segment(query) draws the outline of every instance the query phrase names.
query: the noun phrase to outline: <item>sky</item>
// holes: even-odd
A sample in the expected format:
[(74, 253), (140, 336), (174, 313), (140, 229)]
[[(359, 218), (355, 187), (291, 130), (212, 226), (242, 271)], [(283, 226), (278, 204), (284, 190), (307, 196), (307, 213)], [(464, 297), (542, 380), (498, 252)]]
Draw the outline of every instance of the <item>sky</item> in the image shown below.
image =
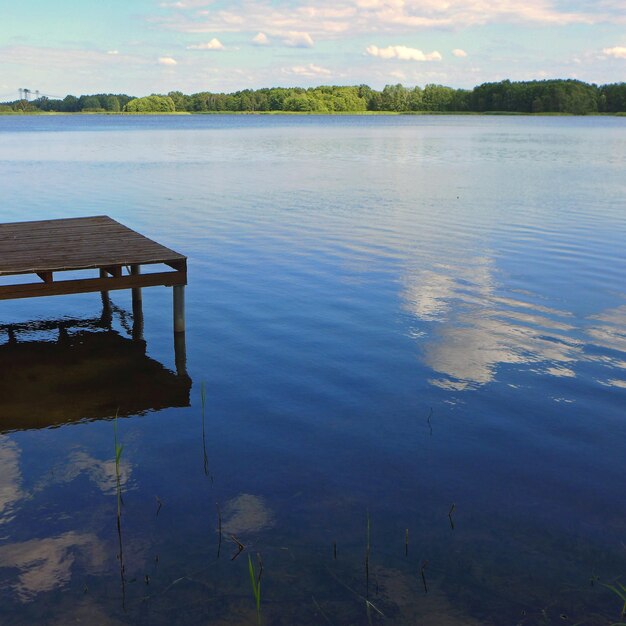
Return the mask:
[(259, 87), (368, 84), (375, 88), (400, 82), (408, 86), (435, 83), (468, 88), (486, 81), (573, 78), (601, 84), (626, 80), (626, 0), (134, 0), (30, 0), (26, 2), (0, 0), (0, 100), (17, 98), (20, 86), (52, 96), (109, 92), (137, 96), (179, 90), (189, 94), (200, 91), (228, 91)]

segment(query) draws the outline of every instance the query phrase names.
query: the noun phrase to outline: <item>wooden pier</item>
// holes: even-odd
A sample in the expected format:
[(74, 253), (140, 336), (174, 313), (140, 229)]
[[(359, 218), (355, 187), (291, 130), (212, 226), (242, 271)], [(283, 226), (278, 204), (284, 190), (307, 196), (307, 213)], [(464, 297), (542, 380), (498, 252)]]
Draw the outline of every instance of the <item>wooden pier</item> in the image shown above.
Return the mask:
[[(0, 224), (0, 277), (30, 275), (30, 280), (20, 281), (16, 284), (0, 284), (0, 300), (94, 292), (101, 292), (105, 308), (110, 290), (133, 289), (133, 311), (141, 317), (141, 288), (152, 286), (172, 286), (173, 292), (174, 332), (180, 333), (185, 331), (184, 300), (184, 288), (187, 282), (187, 258), (106, 216), (90, 217)], [(142, 273), (142, 266), (159, 264), (165, 266), (162, 271)], [(84, 277), (63, 278), (63, 272), (80, 272)]]

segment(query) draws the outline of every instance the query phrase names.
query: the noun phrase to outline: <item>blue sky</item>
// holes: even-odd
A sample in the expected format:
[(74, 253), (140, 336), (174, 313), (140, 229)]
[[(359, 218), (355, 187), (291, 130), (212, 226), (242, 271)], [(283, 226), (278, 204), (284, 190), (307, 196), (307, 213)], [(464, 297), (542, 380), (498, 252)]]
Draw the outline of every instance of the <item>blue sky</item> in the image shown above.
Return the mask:
[(366, 83), (378, 89), (388, 83), (418, 84), (437, 83), (466, 88), (489, 80), (570, 77), (597, 83), (626, 81), (626, 0), (293, 0), (111, 0), (96, 2), (89, 0), (30, 0), (26, 4), (0, 0), (1, 15), (0, 26), (0, 99), (16, 97), (19, 86), (53, 95), (105, 92), (122, 92), (137, 95), (178, 89), (189, 93), (203, 90), (230, 91), (247, 87)]

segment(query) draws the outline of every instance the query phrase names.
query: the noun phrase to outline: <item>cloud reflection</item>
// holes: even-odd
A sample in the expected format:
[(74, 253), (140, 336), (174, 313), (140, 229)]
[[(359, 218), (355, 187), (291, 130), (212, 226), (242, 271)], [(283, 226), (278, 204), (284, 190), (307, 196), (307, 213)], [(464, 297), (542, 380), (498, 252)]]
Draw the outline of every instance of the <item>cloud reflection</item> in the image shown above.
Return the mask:
[(223, 512), (224, 517), (223, 528), (225, 532), (234, 534), (256, 532), (269, 528), (274, 525), (274, 517), (272, 511), (266, 504), (263, 498), (249, 494), (241, 494), (226, 503)]
[[(57, 483), (70, 483), (81, 475), (86, 474), (89, 478), (100, 490), (104, 495), (116, 495), (116, 472), (115, 459), (103, 460), (98, 459), (81, 450), (77, 450), (70, 454), (67, 461), (59, 468), (55, 468), (55, 471), (37, 484), (35, 491), (42, 491), (50, 485)], [(131, 489), (130, 480), (132, 473), (132, 465), (126, 459), (120, 459), (120, 484), (124, 491)]]
[[(608, 310), (598, 315), (591, 317), (593, 325), (588, 331), (590, 338), (590, 342), (598, 346), (626, 353), (626, 305)], [(626, 368), (626, 363), (622, 362), (621, 367)]]
[[(11, 575), (11, 586), (19, 602), (29, 602), (38, 594), (63, 587), (70, 582), (73, 564), (77, 562), (93, 571), (99, 569), (106, 561), (105, 545), (94, 534), (71, 531), (51, 538), (37, 538), (22, 542), (0, 545), (0, 568), (17, 569), (17, 575)], [(103, 494), (112, 495), (116, 494), (116, 476), (114, 459), (102, 461), (80, 450), (72, 452), (62, 466), (41, 480), (30, 493), (22, 489), (22, 477), (19, 465), (21, 452), (19, 446), (8, 437), (0, 437), (0, 525), (15, 521), (17, 513), (16, 504), (26, 498), (33, 498), (54, 484), (71, 482), (85, 473)], [(121, 465), (121, 479), (123, 488), (127, 490), (132, 470), (131, 465), (123, 461)]]
[[(432, 270), (418, 272), (408, 277), (403, 294), (406, 309), (420, 320), (433, 323), (427, 336), (422, 333), (423, 361), (435, 372), (442, 376), (430, 381), (433, 385), (458, 391), (476, 388), (496, 380), (497, 368), (506, 364), (531, 365), (536, 373), (558, 377), (571, 378), (576, 376), (575, 364), (583, 360), (593, 360), (584, 354), (586, 343), (626, 352), (626, 305), (592, 317), (592, 326), (587, 330), (588, 342), (579, 338), (572, 313), (534, 304), (523, 299), (505, 298), (498, 295), (493, 264), (488, 258), (475, 258), (461, 268), (442, 265)], [(619, 366), (622, 361), (606, 356), (601, 360), (611, 367)], [(622, 380), (611, 379), (602, 384), (622, 386)]]
[[(598, 315), (591, 317), (592, 327), (587, 331), (589, 336), (589, 343), (611, 351), (617, 351), (621, 353), (626, 353), (626, 305), (610, 309)], [(611, 378), (597, 381), (604, 386), (622, 389), (626, 389), (626, 373), (619, 370), (626, 370), (626, 361), (622, 358), (613, 358), (607, 354), (595, 358), (619, 373), (623, 378)]]
[(30, 601), (38, 594), (65, 586), (71, 579), (72, 567), (76, 560), (83, 561), (93, 569), (102, 567), (106, 559), (104, 544), (93, 534), (81, 534), (71, 531), (53, 538), (37, 539), (0, 546), (0, 568), (8, 568), (17, 569), (19, 573), (12, 586), (19, 600), (24, 603)]
[(6, 523), (12, 520), (15, 516), (14, 509), (16, 503), (26, 496), (21, 488), (21, 476), (19, 468), (19, 464), (20, 450), (16, 443), (5, 437), (0, 436), (0, 524)]

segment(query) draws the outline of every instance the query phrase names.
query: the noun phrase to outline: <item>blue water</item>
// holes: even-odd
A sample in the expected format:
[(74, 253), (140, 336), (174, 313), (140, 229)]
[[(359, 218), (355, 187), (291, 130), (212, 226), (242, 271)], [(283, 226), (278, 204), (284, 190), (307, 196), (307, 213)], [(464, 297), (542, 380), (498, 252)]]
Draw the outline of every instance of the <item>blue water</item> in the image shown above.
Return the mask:
[[(102, 312), (99, 294), (0, 302), (0, 366), (9, 404), (0, 406), (0, 622), (4, 624), (64, 624), (82, 620), (100, 624), (255, 624), (257, 619), (247, 557), (262, 574), (261, 619), (265, 624), (605, 624), (620, 617), (621, 602), (604, 584), (626, 580), (626, 503), (623, 484), (626, 435), (626, 122), (618, 118), (179, 116), (171, 117), (60, 116), (56, 117), (0, 117), (0, 222), (106, 214), (189, 257), (186, 348), (190, 393), (170, 398), (160, 376), (177, 385), (170, 289), (149, 287), (143, 294), (145, 357), (160, 372), (132, 380), (124, 391), (112, 382), (115, 370), (133, 376), (136, 358), (69, 360), (48, 353), (60, 340), (57, 323), (67, 321), (69, 338), (86, 347), (96, 334), (130, 345), (131, 294), (113, 291), (113, 330), (81, 329), (75, 320), (97, 320)], [(114, 431), (115, 407), (130, 405), (134, 385), (142, 391), (117, 425), (123, 505), (118, 535)], [(31, 352), (15, 361), (7, 326)]]

